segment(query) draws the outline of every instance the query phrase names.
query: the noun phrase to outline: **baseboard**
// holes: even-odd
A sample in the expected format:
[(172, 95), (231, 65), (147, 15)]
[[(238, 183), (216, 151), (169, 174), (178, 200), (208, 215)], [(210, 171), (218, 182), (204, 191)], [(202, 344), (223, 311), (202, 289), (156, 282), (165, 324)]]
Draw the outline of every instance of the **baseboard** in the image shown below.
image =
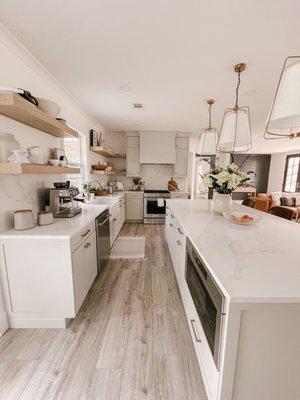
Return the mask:
[(70, 319), (64, 318), (13, 318), (9, 318), (9, 322), (10, 328), (17, 329), (61, 329), (59, 328), (65, 329), (70, 321)]
[(9, 325), (7, 315), (5, 311), (3, 310), (0, 314), (0, 336), (1, 336), (9, 329)]

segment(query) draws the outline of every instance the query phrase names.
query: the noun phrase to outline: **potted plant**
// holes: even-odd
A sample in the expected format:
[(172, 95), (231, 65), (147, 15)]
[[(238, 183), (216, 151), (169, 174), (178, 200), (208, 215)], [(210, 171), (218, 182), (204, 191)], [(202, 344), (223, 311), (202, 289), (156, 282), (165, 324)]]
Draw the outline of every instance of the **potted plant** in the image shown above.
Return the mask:
[(231, 194), (237, 187), (246, 186), (250, 178), (248, 176), (246, 172), (242, 171), (236, 164), (232, 163), (226, 166), (216, 166), (210, 170), (204, 173), (203, 178), (203, 183), (206, 187), (211, 188), (215, 191), (214, 202), (214, 210), (217, 215), (224, 215), (224, 213), (230, 213), (232, 205), (232, 201)]
[(141, 183), (141, 179), (137, 177), (135, 177), (134, 179), (133, 177), (133, 182), (135, 186), (134, 186), (133, 190), (137, 191), (140, 190)]

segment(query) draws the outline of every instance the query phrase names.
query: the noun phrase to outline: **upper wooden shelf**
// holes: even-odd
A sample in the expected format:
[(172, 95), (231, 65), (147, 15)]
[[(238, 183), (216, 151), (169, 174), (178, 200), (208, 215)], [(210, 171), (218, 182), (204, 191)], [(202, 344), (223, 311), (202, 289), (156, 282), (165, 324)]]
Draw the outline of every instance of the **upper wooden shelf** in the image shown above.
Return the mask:
[(78, 137), (78, 132), (66, 125), (62, 123), (38, 108), (34, 105), (17, 94), (8, 92), (0, 93), (0, 114), (18, 121), (56, 137), (62, 138), (63, 137)]
[(90, 150), (105, 157), (114, 158), (126, 158), (126, 156), (125, 154), (121, 154), (115, 153), (112, 151), (106, 148), (101, 146), (96, 146), (98, 147), (90, 147)]
[(32, 164), (7, 163), (6, 163), (0, 163), (0, 174), (4, 175), (5, 174), (10, 174), (14, 175), (23, 174), (80, 174), (80, 168), (68, 167), (57, 167), (48, 165)]

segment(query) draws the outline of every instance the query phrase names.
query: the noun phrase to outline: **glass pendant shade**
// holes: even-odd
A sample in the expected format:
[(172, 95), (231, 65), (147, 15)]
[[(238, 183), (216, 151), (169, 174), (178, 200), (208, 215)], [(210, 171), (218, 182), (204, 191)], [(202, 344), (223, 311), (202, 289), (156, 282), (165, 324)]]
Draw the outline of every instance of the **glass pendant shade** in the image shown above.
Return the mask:
[[(289, 137), (291, 138), (300, 136), (300, 56), (298, 57), (288, 57), (285, 61), (281, 74), (274, 101), (270, 113), (265, 132), (265, 138), (270, 138), (269, 135), (275, 137)], [(294, 61), (288, 65), (288, 64), (292, 60)]]
[(217, 129), (213, 128), (207, 128), (201, 132), (198, 143), (196, 151), (196, 154), (201, 155), (215, 155), (216, 153), (216, 147), (217, 143), (218, 133)]
[(243, 152), (250, 150), (252, 146), (251, 133), (249, 111), (249, 107), (240, 107), (236, 108), (226, 108), (224, 115), (218, 143), (217, 148), (218, 152), (226, 152), (230, 153)]

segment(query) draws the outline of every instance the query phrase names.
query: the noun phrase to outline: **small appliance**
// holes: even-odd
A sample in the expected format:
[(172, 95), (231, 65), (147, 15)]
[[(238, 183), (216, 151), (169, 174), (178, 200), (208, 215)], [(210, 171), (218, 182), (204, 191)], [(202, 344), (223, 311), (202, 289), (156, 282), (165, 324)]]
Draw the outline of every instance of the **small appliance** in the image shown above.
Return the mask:
[(51, 188), (47, 188), (45, 191), (45, 204), (46, 210), (53, 213), (54, 218), (71, 218), (80, 213), (82, 210), (75, 198), (79, 193), (79, 189), (74, 187), (69, 187), (69, 182), (60, 182), (60, 185), (54, 184), (57, 186), (61, 186), (63, 187)]

